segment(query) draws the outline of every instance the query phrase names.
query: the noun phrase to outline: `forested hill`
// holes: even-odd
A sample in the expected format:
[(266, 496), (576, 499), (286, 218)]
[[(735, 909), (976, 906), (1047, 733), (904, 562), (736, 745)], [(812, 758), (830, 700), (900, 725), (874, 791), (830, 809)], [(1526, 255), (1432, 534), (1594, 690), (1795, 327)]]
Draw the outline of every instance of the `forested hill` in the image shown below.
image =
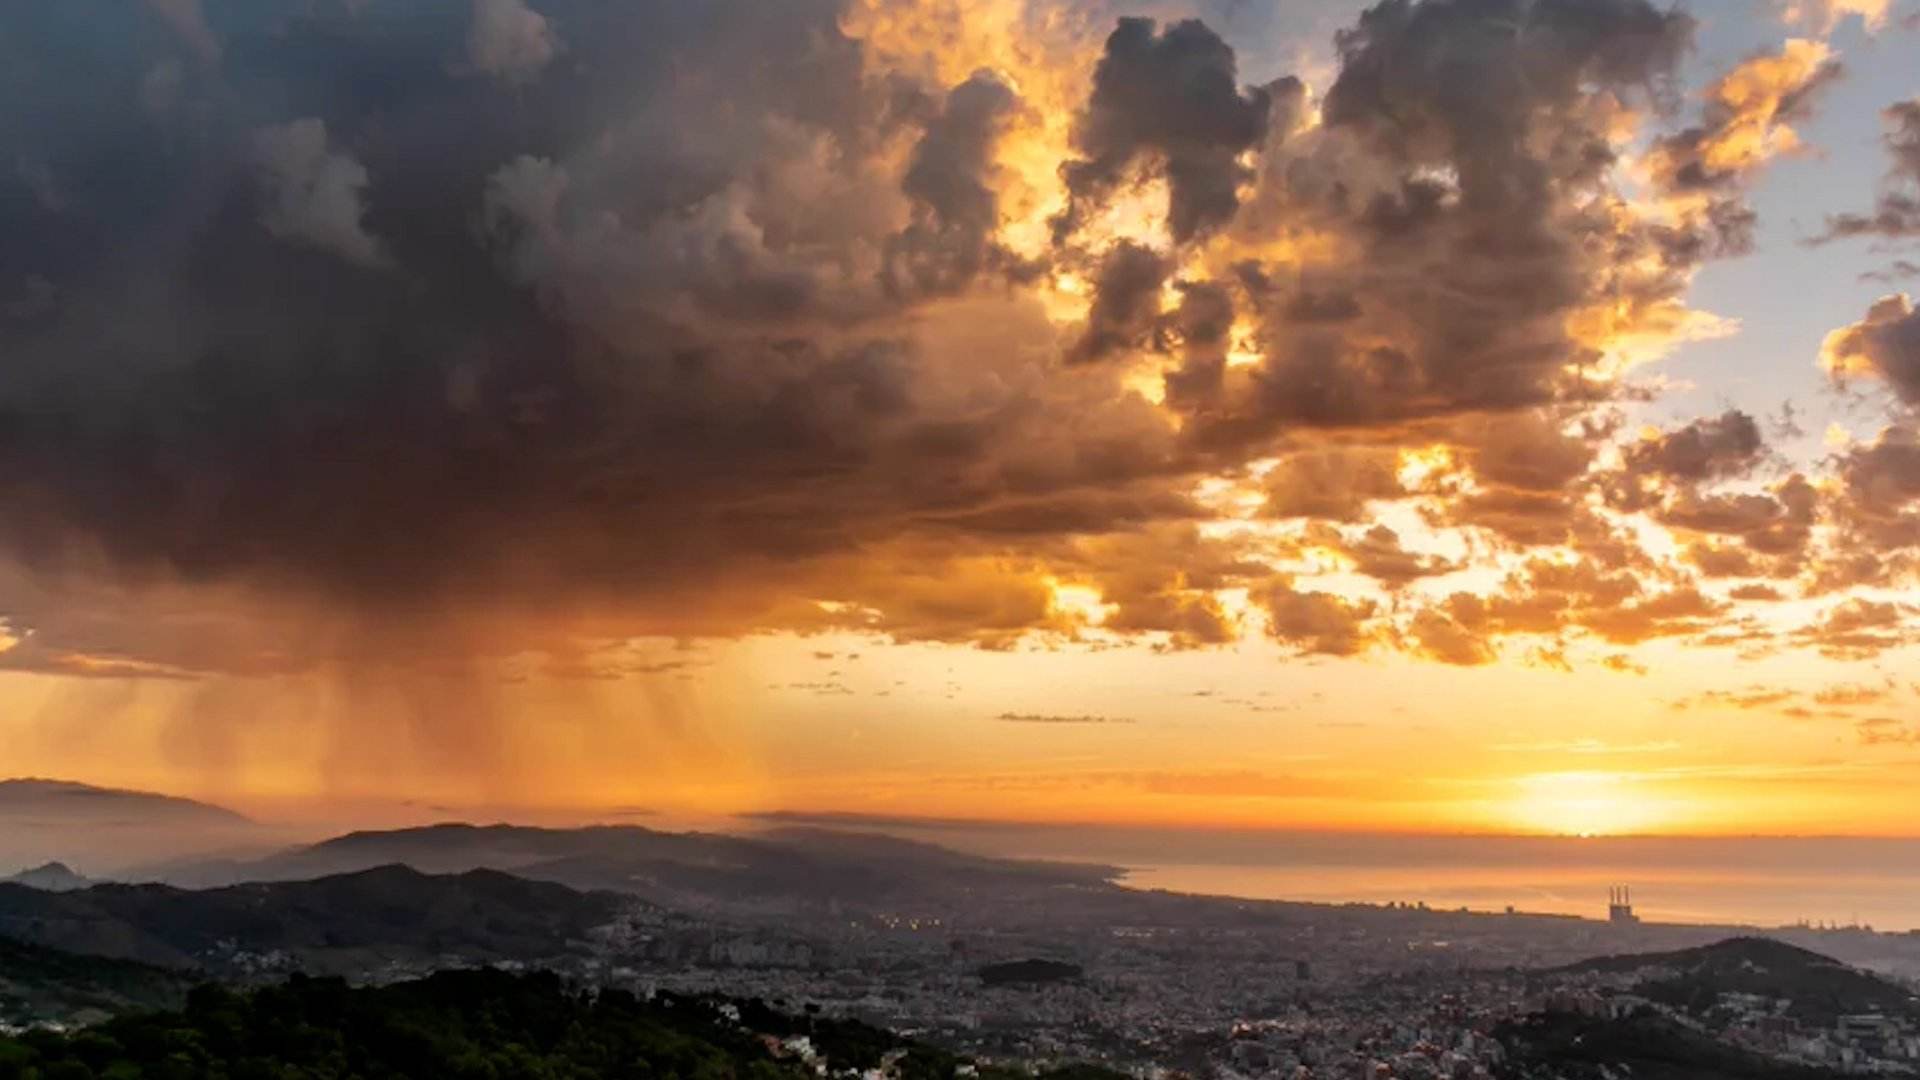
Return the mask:
[(1920, 1021), (1920, 1002), (1910, 990), (1816, 952), (1764, 938), (1739, 937), (1700, 947), (1663, 953), (1599, 957), (1570, 966), (1563, 971), (1645, 975), (1637, 991), (1652, 1000), (1691, 1013), (1704, 1013), (1728, 994), (1746, 994), (1786, 1001), (1790, 1014), (1813, 1027), (1830, 1027), (1843, 1014), (1878, 1013)]
[[(117, 1078), (326, 1080), (365, 1077), (465, 1080), (669, 1080), (817, 1080), (816, 1061), (833, 1077), (882, 1067), (902, 1080), (952, 1080), (962, 1062), (952, 1055), (859, 1023), (788, 1016), (761, 1005), (662, 995), (646, 1001), (620, 991), (583, 992), (570, 989), (552, 974), (519, 975), (483, 970), (440, 973), (415, 982), (352, 989), (343, 980), (296, 977), (282, 985), (240, 994), (209, 985), (193, 991), (181, 1011), (126, 1016), (70, 1035), (39, 1031), (0, 1041), (0, 1080)], [(1077, 1068), (1074, 1080), (1120, 1080), (1104, 1070)], [(1012, 1076), (981, 1068), (985, 1080)]]
[(1494, 1033), (1509, 1053), (1507, 1076), (1520, 1080), (1616, 1080), (1625, 1076), (1634, 1080), (1843, 1080), (1845, 1073), (1821, 1067), (1766, 1057), (1653, 1013), (1645, 1011), (1619, 1019), (1580, 1016), (1568, 1013), (1544, 1013), (1500, 1025)]
[(91, 1022), (124, 1011), (178, 1007), (195, 981), (189, 974), (129, 961), (77, 955), (0, 937), (0, 1025), (26, 1025), (48, 1022)]
[(353, 974), (389, 964), (472, 964), (509, 960), (539, 960), (559, 955), (634, 901), (604, 893), (583, 893), (549, 882), (534, 882), (487, 870), (455, 875), (426, 875), (399, 865), (314, 880), (242, 885), (196, 892), (161, 886), (102, 885), (59, 893), (0, 883), (0, 935), (73, 952), (232, 975), (287, 969), (323, 974)]

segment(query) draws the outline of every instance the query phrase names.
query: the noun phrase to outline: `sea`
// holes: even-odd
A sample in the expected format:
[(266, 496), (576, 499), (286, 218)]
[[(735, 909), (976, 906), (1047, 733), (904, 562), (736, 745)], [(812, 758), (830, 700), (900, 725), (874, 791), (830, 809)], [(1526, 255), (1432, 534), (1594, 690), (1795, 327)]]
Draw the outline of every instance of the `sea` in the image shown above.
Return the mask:
[(1920, 930), (1920, 838), (1796, 837), (1567, 837), (1399, 834), (1075, 826), (903, 819), (876, 826), (883, 831), (982, 854), (1112, 865), (1120, 883), (1129, 887), (1247, 898), (1332, 903), (1423, 903), (1433, 908), (1553, 913), (1605, 918), (1610, 888), (1626, 887), (1637, 914), (1649, 921), (1763, 927), (1802, 925), (1871, 927), (1883, 931)]

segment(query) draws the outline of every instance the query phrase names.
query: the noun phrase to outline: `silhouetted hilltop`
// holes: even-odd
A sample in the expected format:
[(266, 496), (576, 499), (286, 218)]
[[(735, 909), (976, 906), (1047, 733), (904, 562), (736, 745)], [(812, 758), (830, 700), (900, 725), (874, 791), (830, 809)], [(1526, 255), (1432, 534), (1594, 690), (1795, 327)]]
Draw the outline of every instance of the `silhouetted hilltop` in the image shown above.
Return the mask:
[(1074, 964), (1052, 960), (1032, 958), (986, 965), (975, 972), (987, 985), (1035, 985), (1077, 979), (1083, 974), (1082, 968)]
[(1622, 973), (1645, 971), (1649, 976), (1636, 990), (1647, 998), (1693, 1013), (1705, 1013), (1725, 994), (1750, 994), (1791, 1001), (1790, 1015), (1816, 1026), (1830, 1026), (1842, 1014), (1876, 1013), (1920, 1019), (1920, 1002), (1902, 987), (1818, 953), (1771, 939), (1743, 936), (1700, 947), (1664, 953), (1599, 957), (1563, 970)]
[(463, 962), (541, 958), (560, 954), (629, 903), (609, 894), (586, 894), (549, 882), (529, 881), (486, 869), (458, 875), (430, 875), (392, 864), (356, 873), (295, 882), (255, 883), (195, 892), (159, 885), (99, 885), (79, 891), (51, 893), (16, 885), (0, 885), (0, 934), (74, 952), (231, 973), (299, 969), (320, 972), (370, 970), (384, 963)]
[(60, 861), (51, 861), (36, 867), (24, 870), (5, 879), (0, 879), (0, 883), (16, 884), (48, 891), (68, 891), (87, 887), (93, 883)]

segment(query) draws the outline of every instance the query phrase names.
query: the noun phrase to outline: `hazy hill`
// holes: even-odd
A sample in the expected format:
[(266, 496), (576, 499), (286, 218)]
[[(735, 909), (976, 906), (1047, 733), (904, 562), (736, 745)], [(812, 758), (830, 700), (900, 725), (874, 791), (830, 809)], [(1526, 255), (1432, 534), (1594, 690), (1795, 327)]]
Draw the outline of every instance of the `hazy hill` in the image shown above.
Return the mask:
[(672, 907), (773, 909), (837, 904), (863, 907), (932, 898), (948, 903), (981, 890), (1044, 890), (1103, 884), (1115, 872), (1108, 868), (999, 859), (964, 854), (924, 843), (876, 835), (790, 828), (751, 836), (664, 832), (631, 825), (557, 829), (504, 825), (445, 824), (422, 828), (357, 832), (253, 862), (204, 864), (173, 869), (166, 878), (184, 884), (303, 878), (398, 862), (434, 874), (489, 868), (585, 890), (610, 890), (634, 894)]
[(249, 884), (196, 892), (158, 885), (101, 885), (73, 892), (52, 893), (16, 885), (0, 885), (0, 934), (74, 952), (234, 974), (295, 968), (315, 972), (362, 972), (390, 964), (537, 959), (559, 955), (630, 902), (607, 893), (584, 894), (553, 883), (529, 881), (489, 870), (437, 877), (397, 865), (297, 882)]
[(88, 1023), (131, 1010), (174, 1008), (183, 1002), (194, 980), (184, 973), (124, 960), (78, 955), (0, 937), (0, 1023), (19, 1025), (37, 1022)]
[(285, 843), (271, 831), (226, 808), (190, 799), (156, 793), (108, 788), (61, 780), (20, 778), (0, 780), (0, 873), (56, 861), (89, 876), (109, 876), (139, 863), (190, 856), (203, 857), (217, 851), (260, 853), (270, 842)]
[(85, 823), (101, 826), (132, 825), (147, 827), (166, 825), (178, 827), (245, 826), (252, 822), (232, 810), (195, 800), (146, 792), (99, 787), (76, 782), (35, 778), (0, 779), (0, 819), (68, 824)]
[(1079, 965), (1048, 959), (1031, 958), (987, 965), (974, 972), (988, 986), (1033, 986), (1077, 979), (1082, 976), (1083, 970)]
[(22, 885), (47, 891), (68, 891), (88, 887), (92, 882), (83, 876), (76, 873), (62, 862), (50, 861), (39, 866), (25, 870), (4, 879), (0, 879), (0, 883)]
[(1646, 997), (1697, 1014), (1711, 1009), (1723, 994), (1751, 994), (1792, 1000), (1792, 1015), (1814, 1026), (1830, 1026), (1839, 1015), (1874, 1012), (1920, 1018), (1920, 1004), (1907, 989), (1818, 953), (1767, 938), (1739, 937), (1696, 948), (1662, 953), (1602, 957), (1576, 964), (1565, 970), (1624, 973), (1647, 972), (1647, 978), (1637, 990)]

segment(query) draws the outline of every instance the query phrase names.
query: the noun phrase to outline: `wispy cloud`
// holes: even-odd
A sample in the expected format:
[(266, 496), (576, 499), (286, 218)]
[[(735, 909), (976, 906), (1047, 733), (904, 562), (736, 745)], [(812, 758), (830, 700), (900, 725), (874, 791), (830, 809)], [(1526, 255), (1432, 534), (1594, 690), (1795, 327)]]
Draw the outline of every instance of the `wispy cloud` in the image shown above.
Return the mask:
[(999, 713), (994, 719), (1001, 722), (1044, 725), (1129, 725), (1136, 722), (1130, 718), (1087, 714), (1077, 715), (1009, 712)]
[(1572, 740), (1495, 744), (1489, 748), (1498, 752), (1521, 753), (1558, 753), (1588, 755), (1645, 754), (1674, 752), (1682, 748), (1681, 742), (1670, 740), (1617, 744), (1594, 738), (1584, 738)]

